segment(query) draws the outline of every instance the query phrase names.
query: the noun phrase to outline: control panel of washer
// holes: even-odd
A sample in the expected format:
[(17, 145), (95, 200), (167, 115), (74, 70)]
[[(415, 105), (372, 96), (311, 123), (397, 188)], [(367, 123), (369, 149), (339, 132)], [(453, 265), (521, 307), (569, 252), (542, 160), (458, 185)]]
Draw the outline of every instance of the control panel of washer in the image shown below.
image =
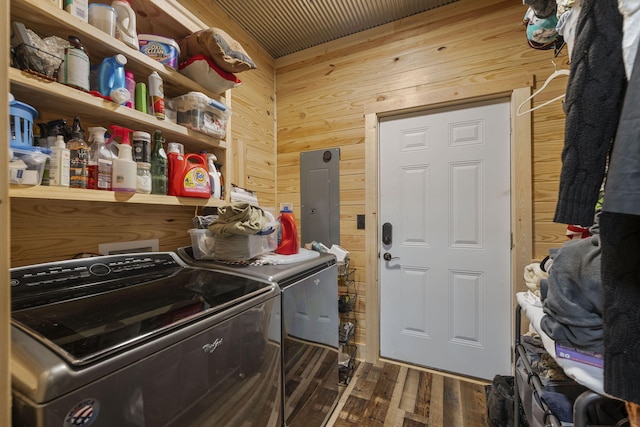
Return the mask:
[(127, 278), (127, 285), (138, 283), (142, 280), (147, 281), (171, 275), (173, 271), (185, 267), (175, 254), (167, 252), (149, 253), (114, 255), (68, 260), (57, 262), (14, 268), (10, 270), (11, 276), (11, 289), (13, 306), (18, 301), (26, 298), (32, 301), (40, 295), (47, 300), (51, 300), (51, 294), (65, 292), (93, 286), (100, 283), (111, 282), (116, 282), (120, 279)]

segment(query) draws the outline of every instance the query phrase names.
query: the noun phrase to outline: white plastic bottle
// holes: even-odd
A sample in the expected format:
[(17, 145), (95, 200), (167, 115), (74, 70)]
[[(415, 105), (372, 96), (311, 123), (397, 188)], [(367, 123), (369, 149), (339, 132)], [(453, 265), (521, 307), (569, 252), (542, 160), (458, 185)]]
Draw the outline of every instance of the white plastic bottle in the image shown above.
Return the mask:
[(117, 16), (115, 38), (121, 41), (134, 49), (139, 50), (139, 44), (136, 27), (136, 15), (128, 0), (115, 0), (110, 4), (117, 11)]
[(135, 193), (137, 189), (137, 166), (132, 157), (132, 148), (130, 144), (124, 142), (119, 144), (118, 149), (118, 158), (113, 160), (112, 171), (112, 190), (114, 191)]
[(217, 161), (217, 157), (213, 154), (207, 154), (209, 174), (211, 183), (211, 197), (214, 199), (221, 199), (221, 186), (220, 177), (218, 172), (215, 166), (215, 162)]
[(70, 183), (70, 150), (66, 148), (66, 144), (62, 135), (58, 135), (54, 144), (51, 148), (51, 154), (49, 176), (49, 186), (60, 186), (69, 187)]

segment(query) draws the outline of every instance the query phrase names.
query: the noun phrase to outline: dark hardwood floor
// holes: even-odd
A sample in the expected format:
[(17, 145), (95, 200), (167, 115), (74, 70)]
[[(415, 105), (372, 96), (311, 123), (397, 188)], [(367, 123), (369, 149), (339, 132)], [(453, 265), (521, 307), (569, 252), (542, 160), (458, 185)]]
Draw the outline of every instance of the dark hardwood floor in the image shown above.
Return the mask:
[(345, 388), (337, 406), (328, 422), (327, 427), (357, 426), (376, 427), (417, 427), (421, 426), (436, 427), (489, 427), (486, 418), (485, 383), (476, 382), (382, 361), (375, 364), (361, 362), (349, 383)]

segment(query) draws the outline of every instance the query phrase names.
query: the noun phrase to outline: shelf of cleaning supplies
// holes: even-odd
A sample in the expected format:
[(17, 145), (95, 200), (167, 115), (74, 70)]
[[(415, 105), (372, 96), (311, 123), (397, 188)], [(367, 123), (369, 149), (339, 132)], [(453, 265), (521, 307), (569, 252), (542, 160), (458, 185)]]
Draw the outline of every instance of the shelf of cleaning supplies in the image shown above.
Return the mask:
[(83, 120), (92, 119), (106, 127), (111, 123), (137, 130), (143, 130), (151, 133), (156, 129), (161, 129), (166, 140), (187, 143), (194, 148), (206, 150), (217, 147), (223, 149), (227, 148), (225, 140), (217, 140), (208, 135), (198, 132), (165, 120), (159, 120), (153, 116), (130, 108), (125, 107), (59, 83), (48, 80), (18, 69), (9, 68), (9, 77), (12, 94), (19, 100), (33, 106), (38, 110), (53, 111), (64, 111), (65, 115), (70, 116), (79, 115)]
[(63, 187), (33, 186), (17, 186), (11, 185), (9, 193), (10, 197), (14, 198), (35, 199), (64, 200), (70, 201), (124, 203), (134, 203), (152, 205), (207, 206), (221, 206), (226, 202), (223, 200), (157, 195), (82, 189)]
[[(11, 0), (11, 19), (24, 23), (26, 27), (36, 32), (39, 36), (44, 37), (55, 35), (64, 39), (70, 34), (79, 37), (91, 58), (91, 63), (98, 64), (103, 58), (121, 53), (129, 59), (125, 69), (133, 71), (137, 81), (145, 81), (152, 71), (157, 71), (163, 79), (165, 96), (172, 97), (182, 95), (190, 91), (197, 91), (205, 93), (212, 98), (220, 100), (224, 103), (224, 99), (218, 94), (211, 93), (195, 82), (172, 69), (136, 50), (87, 23), (57, 7), (54, 2), (38, 0)], [(193, 24), (187, 27), (180, 22), (181, 16), (177, 11), (175, 15), (164, 15), (166, 28), (185, 36), (194, 31)], [(160, 2), (169, 6), (172, 2)], [(152, 14), (152, 9), (147, 12)]]

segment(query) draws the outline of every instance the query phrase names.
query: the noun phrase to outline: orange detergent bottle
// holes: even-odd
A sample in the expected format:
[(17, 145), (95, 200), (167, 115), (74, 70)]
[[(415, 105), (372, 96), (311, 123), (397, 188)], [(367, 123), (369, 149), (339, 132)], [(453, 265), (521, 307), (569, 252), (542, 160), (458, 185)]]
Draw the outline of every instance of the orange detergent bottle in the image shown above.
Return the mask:
[(168, 152), (169, 173), (168, 194), (175, 196), (209, 198), (211, 194), (210, 183), (206, 155), (194, 154), (195, 153), (183, 154), (172, 152)]

